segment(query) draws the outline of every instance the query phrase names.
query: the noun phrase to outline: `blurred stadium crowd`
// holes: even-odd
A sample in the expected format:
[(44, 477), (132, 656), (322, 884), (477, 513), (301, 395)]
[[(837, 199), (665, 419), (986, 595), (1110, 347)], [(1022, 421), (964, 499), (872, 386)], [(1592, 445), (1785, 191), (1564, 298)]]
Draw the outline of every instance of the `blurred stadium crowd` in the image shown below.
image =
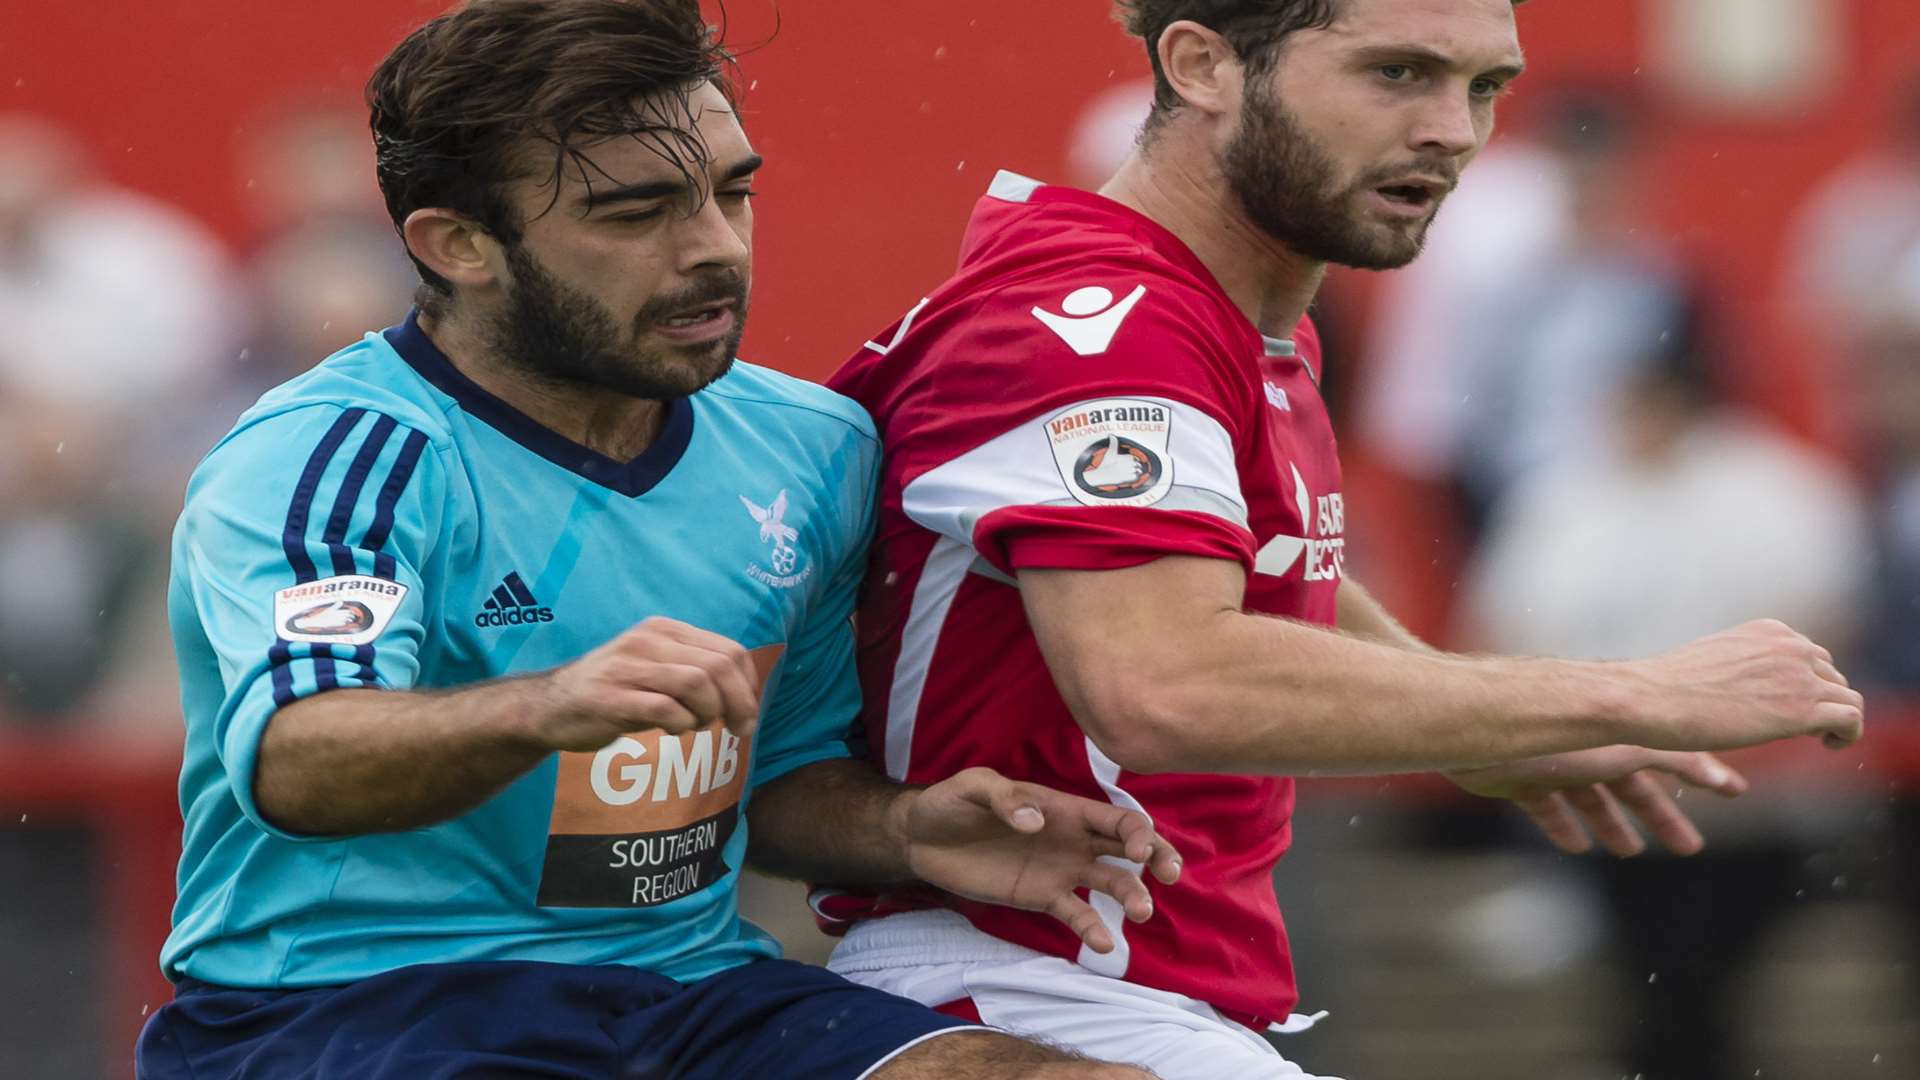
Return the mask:
[[(1642, 102), (1598, 91), (1560, 94), (1486, 154), (1442, 214), (1422, 261), (1365, 289), (1335, 287), (1322, 315), (1347, 439), (1381, 496), (1352, 558), (1382, 595), (1449, 647), (1601, 658), (1649, 654), (1751, 617), (1778, 616), (1830, 644), (1869, 697), (1870, 744), (1901, 726), (1920, 694), (1920, 75), (1878, 146), (1833, 168), (1794, 213), (1773, 305), (1836, 352), (1823, 369), (1835, 415), (1817, 440), (1789, 432), (1747, 402), (1721, 296), (1643, 214)], [(1920, 784), (1853, 755), (1794, 752), (1743, 758), (1757, 791), (1734, 805), (1695, 806), (1713, 846), (1698, 860), (1555, 859), (1512, 822), (1414, 783), (1337, 785), (1304, 794), (1301, 827), (1340, 835), (1297, 845), (1278, 887), (1298, 927), (1307, 1005), (1335, 1009), (1311, 1056), (1350, 1063), (1353, 1076), (1714, 1077), (1920, 1075)], [(110, 183), (69, 132), (29, 113), (0, 117), (0, 740), (174, 737), (173, 675), (163, 620), (166, 540), (191, 466), (260, 392), (405, 312), (414, 280), (375, 191), (363, 116), (331, 102), (290, 104), (249, 137), (251, 239), (235, 248), (178, 209)], [(0, 860), (14, 896), (1, 914), (0, 1059), (8, 1076), (96, 1075), (121, 1060), (122, 1027), (91, 1014), (126, 968), (87, 902), (94, 848), (81, 832), (8, 828)], [(1092, 105), (1078, 182), (1097, 183), (1102, 140), (1129, 132), (1136, 89)], [(763, 886), (760, 908), (804, 956), (820, 954), (793, 894)]]

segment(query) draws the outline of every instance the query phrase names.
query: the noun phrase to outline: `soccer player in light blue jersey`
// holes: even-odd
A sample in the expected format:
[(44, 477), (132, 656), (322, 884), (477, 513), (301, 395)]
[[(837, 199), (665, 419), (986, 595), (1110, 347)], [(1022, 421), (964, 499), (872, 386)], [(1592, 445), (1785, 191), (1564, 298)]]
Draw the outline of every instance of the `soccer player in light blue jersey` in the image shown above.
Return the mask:
[(476, 0), (407, 36), (368, 87), (382, 190), (423, 281), (416, 312), (265, 396), (199, 466), (176, 532), (169, 608), (185, 686), (184, 843), (173, 929), (161, 960), (179, 992), (143, 1032), (138, 1066), (143, 1077), (877, 1077), (1144, 1077), (1004, 1036), (794, 963), (736, 913), (735, 884), (742, 865), (874, 886), (917, 878), (980, 900), (1052, 911), (1103, 952), (1112, 936), (1077, 890), (1105, 891), (1142, 919), (1152, 904), (1127, 859), (1172, 882), (1179, 859), (1140, 816), (976, 769), (922, 791), (891, 786), (846, 745), (858, 708), (850, 621), (872, 519), (879, 446), (859, 407), (818, 387), (734, 360), (749, 297), (754, 154), (720, 78), (725, 58), (692, 0)]

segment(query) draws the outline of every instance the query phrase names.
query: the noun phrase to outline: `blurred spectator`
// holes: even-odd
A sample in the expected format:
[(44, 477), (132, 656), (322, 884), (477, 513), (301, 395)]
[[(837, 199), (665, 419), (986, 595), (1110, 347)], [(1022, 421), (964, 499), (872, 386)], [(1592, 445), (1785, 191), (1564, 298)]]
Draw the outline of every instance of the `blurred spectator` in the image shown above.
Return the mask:
[(1899, 305), (1913, 303), (1894, 286), (1896, 266), (1920, 244), (1920, 71), (1914, 71), (1903, 88), (1891, 96), (1895, 104), (1894, 121), (1881, 145), (1839, 166), (1814, 189), (1791, 222), (1786, 252), (1787, 307), (1827, 341), (1838, 337), (1843, 348), (1853, 345), (1862, 332), (1888, 319)]
[[(195, 401), (153, 435), (166, 449), (151, 464), (169, 474), (154, 485), (176, 496), (191, 468), (264, 392), (304, 371), (358, 338), (365, 328), (396, 324), (404, 319), (417, 277), (391, 227), (363, 230), (335, 218), (285, 230), (255, 254), (246, 267), (252, 311), (245, 346), (224, 365)], [(169, 518), (179, 510), (175, 496), (168, 510)]]
[[(1920, 243), (1913, 245), (1890, 280), (1888, 313), (1870, 323), (1858, 339), (1859, 389), (1854, 418), (1870, 447), (1869, 474), (1876, 493), (1874, 530), (1875, 570), (1871, 586), (1861, 598), (1867, 622), (1850, 668), (1870, 700), (1896, 704), (1882, 719), (1913, 719), (1915, 703), (1920, 702)], [(1890, 809), (1892, 878), (1897, 891), (1896, 908), (1905, 914), (1914, 949), (1911, 970), (1916, 996), (1920, 998), (1920, 777), (1902, 776)], [(1920, 735), (1905, 733), (1920, 746)]]
[(1916, 242), (1901, 272), (1888, 277), (1898, 287), (1888, 295), (1905, 297), (1888, 316), (1871, 321), (1858, 337), (1859, 395), (1854, 408), (1856, 425), (1868, 439), (1871, 453), (1869, 468), (1876, 494), (1875, 544), (1877, 569), (1874, 588), (1864, 597), (1868, 620), (1857, 654), (1857, 675), (1863, 683), (1908, 697), (1920, 696), (1920, 244)]
[(280, 233), (336, 222), (357, 226), (371, 222), (393, 232), (374, 178), (374, 154), (364, 105), (357, 101), (340, 102), (318, 97), (288, 99), (269, 110), (243, 141), (241, 155), (242, 183), (248, 195), (257, 237), (269, 240)]
[(1369, 399), (1361, 414), (1361, 436), (1391, 463), (1415, 476), (1452, 481), (1465, 498), (1468, 523), (1475, 530), (1499, 495), (1529, 472), (1591, 445), (1602, 434), (1602, 404), (1618, 385), (1628, 360), (1650, 348), (1673, 326), (1679, 301), (1678, 271), (1664, 245), (1641, 227), (1642, 185), (1634, 118), (1626, 102), (1602, 95), (1568, 93), (1548, 111), (1537, 142), (1506, 140), (1469, 171), (1460, 192), (1442, 212), (1420, 262), (1390, 279), (1379, 309), (1378, 346), (1369, 363)]
[(298, 99), (277, 108), (248, 143), (243, 164), (259, 230), (247, 256), (246, 278), (251, 288), (252, 313), (244, 349), (234, 366), (222, 372), (223, 386), (206, 411), (213, 419), (226, 410), (228, 423), (263, 391), (301, 372), (350, 342), (366, 327), (396, 324), (405, 316), (409, 297), (419, 281), (379, 194), (364, 105)]
[(1067, 143), (1067, 185), (1095, 192), (1109, 180), (1132, 151), (1153, 103), (1153, 81), (1146, 77), (1118, 83), (1095, 95), (1080, 111), (1073, 124)]
[[(1867, 520), (1860, 496), (1843, 469), (1728, 403), (1716, 377), (1718, 362), (1696, 315), (1682, 320), (1657, 350), (1629, 355), (1618, 390), (1604, 399), (1605, 428), (1584, 454), (1565, 455), (1530, 476), (1499, 502), (1470, 580), (1467, 604), (1480, 642), (1502, 651), (1601, 659), (1653, 654), (1749, 619), (1775, 616), (1829, 643), (1848, 636), (1869, 565)], [(1631, 988), (1629, 1071), (1651, 1080), (1725, 1080), (1755, 1075), (1732, 1041), (1739, 1018), (1733, 998), (1762, 935), (1814, 886), (1805, 870), (1810, 856), (1838, 848), (1869, 820), (1875, 795), (1853, 779), (1856, 763), (1807, 745), (1770, 770), (1763, 759), (1737, 760), (1760, 784), (1754, 795), (1732, 803), (1686, 804), (1710, 839), (1706, 853), (1688, 860), (1656, 855), (1586, 864), (1599, 879), (1623, 953), (1623, 985)]]
[(81, 706), (96, 689), (124, 632), (136, 576), (158, 565), (165, 529), (143, 513), (146, 497), (129, 462), (146, 455), (133, 433), (174, 412), (199, 378), (229, 354), (238, 319), (221, 249), (198, 225), (164, 205), (109, 185), (91, 172), (79, 147), (52, 126), (28, 116), (0, 116), (0, 596), (0, 714), (50, 717)]
[(1381, 278), (1355, 434), (1396, 472), (1429, 482), (1449, 481), (1459, 462), (1473, 404), (1468, 385), (1472, 360), (1499, 330), (1493, 313), (1525, 281), (1529, 268), (1547, 260), (1569, 235), (1568, 184), (1561, 158), (1547, 147), (1522, 136), (1501, 136), (1472, 164), (1432, 225), (1423, 255), (1407, 267)]
[[(366, 328), (400, 323), (418, 278), (380, 202), (364, 115), (303, 103), (279, 112), (255, 138), (245, 169), (263, 229), (241, 268), (246, 315), (240, 348), (229, 348), (166, 414), (135, 425), (145, 453), (127, 466), (139, 491), (151, 494), (139, 512), (163, 531), (172, 528), (191, 469), (264, 392), (302, 372), (356, 339)], [(157, 646), (127, 658), (125, 686), (145, 698), (111, 702), (120, 711), (151, 713), (155, 688), (175, 679), (170, 649)], [(140, 592), (149, 619), (164, 620), (163, 596), (156, 585)]]

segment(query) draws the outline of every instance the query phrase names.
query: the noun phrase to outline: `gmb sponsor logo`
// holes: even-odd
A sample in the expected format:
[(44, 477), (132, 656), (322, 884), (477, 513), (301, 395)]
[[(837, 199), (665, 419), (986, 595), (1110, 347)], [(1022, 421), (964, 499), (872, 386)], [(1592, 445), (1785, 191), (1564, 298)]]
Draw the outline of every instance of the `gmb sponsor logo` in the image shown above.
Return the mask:
[(647, 761), (648, 745), (631, 736), (621, 736), (595, 754), (589, 776), (590, 787), (599, 800), (609, 806), (627, 806), (646, 800), (657, 803), (700, 796), (734, 781), (740, 766), (740, 738), (727, 731), (701, 730), (688, 737), (662, 737), (655, 744), (654, 761)]

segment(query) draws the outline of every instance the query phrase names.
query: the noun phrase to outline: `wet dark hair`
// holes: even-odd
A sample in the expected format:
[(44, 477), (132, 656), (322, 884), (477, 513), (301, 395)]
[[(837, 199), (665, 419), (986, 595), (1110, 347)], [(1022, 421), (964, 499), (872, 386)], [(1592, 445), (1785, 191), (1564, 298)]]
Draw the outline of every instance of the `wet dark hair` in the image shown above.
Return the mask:
[(1154, 76), (1154, 106), (1148, 125), (1150, 129), (1183, 103), (1166, 77), (1158, 55), (1158, 41), (1169, 25), (1182, 20), (1192, 20), (1221, 34), (1246, 64), (1251, 77), (1272, 70), (1278, 45), (1288, 36), (1303, 29), (1326, 29), (1338, 16), (1340, 0), (1116, 0), (1115, 17), (1131, 35), (1144, 41)]
[[(520, 241), (524, 227), (505, 191), (514, 180), (542, 177), (557, 201), (562, 175), (570, 166), (589, 179), (605, 175), (579, 147), (606, 137), (628, 135), (641, 140), (680, 170), (697, 197), (704, 197), (709, 154), (695, 127), (689, 97), (705, 82), (734, 99), (726, 76), (732, 62), (716, 31), (702, 20), (698, 0), (472, 0), (410, 32), (378, 66), (366, 89), (381, 192), (396, 229), (417, 209), (436, 206), (461, 214), (510, 247)], [(418, 302), (438, 314), (452, 298), (452, 285), (415, 258), (423, 283)]]
[(1130, 35), (1143, 40), (1154, 75), (1154, 105), (1145, 127), (1150, 133), (1183, 103), (1166, 77), (1158, 55), (1158, 39), (1171, 24), (1184, 20), (1194, 21), (1222, 35), (1245, 64), (1250, 80), (1270, 73), (1278, 58), (1278, 48), (1287, 37), (1299, 31), (1326, 29), (1339, 17), (1344, 0), (1117, 0), (1114, 15)]

